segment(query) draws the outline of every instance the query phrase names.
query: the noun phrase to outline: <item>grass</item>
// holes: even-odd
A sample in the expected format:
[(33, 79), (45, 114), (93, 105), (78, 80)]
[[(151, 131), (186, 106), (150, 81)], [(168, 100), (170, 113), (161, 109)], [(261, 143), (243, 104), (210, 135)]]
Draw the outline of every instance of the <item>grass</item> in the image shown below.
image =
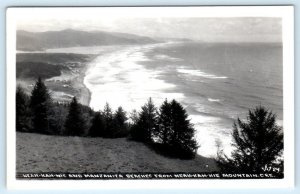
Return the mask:
[(111, 139), (80, 137), (75, 137), (53, 136), (28, 133), (21, 133), (17, 132), (17, 161), (16, 168), (17, 172), (29, 173), (50, 172), (69, 172), (73, 173), (94, 172), (188, 172), (213, 172), (218, 171), (215, 160), (197, 155), (193, 160), (184, 160), (166, 157), (157, 153), (142, 143), (131, 141), (125, 138)]

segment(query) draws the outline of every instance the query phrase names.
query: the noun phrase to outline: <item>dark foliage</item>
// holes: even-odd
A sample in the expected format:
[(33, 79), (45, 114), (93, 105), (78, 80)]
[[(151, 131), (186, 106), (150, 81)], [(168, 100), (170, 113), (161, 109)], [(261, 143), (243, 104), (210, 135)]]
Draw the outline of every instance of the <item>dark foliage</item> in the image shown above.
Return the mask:
[(17, 78), (32, 78), (36, 79), (39, 77), (44, 79), (49, 78), (56, 76), (60, 76), (61, 74), (61, 72), (62, 66), (45, 63), (39, 62), (18, 62), (16, 65)]
[(65, 124), (68, 113), (68, 105), (63, 103), (59, 103), (55, 102), (57, 103), (53, 103), (50, 110), (51, 112), (50, 117), (50, 121), (52, 129), (52, 135), (63, 135), (64, 133), (64, 124)]
[(175, 100), (172, 100), (171, 104), (172, 120), (172, 126), (174, 133), (172, 134), (170, 143), (171, 147), (176, 148), (177, 148), (180, 157), (187, 158), (193, 158), (195, 155), (198, 147), (195, 139), (194, 138), (195, 134), (195, 130), (193, 126), (188, 118), (188, 115), (182, 105)]
[(104, 136), (104, 132), (105, 128), (104, 119), (100, 112), (96, 112), (93, 118), (91, 127), (90, 128), (89, 132), (89, 136), (94, 137), (102, 137)]
[(76, 97), (73, 97), (72, 102), (70, 103), (68, 115), (66, 119), (65, 125), (65, 134), (71, 136), (82, 136), (84, 135), (84, 131), (86, 127), (86, 125), (85, 121), (82, 116), (81, 108), (77, 101)]
[(154, 132), (156, 124), (157, 124), (157, 119), (156, 108), (153, 103), (151, 98), (149, 98), (148, 102), (143, 106), (141, 111), (139, 114), (137, 122), (133, 124), (132, 128), (131, 126), (131, 131), (130, 133), (133, 140), (144, 142), (152, 142), (152, 136)]
[(172, 132), (172, 114), (171, 105), (172, 104), (168, 103), (167, 99), (166, 99), (161, 106), (159, 110), (158, 117), (158, 123), (155, 129), (155, 135), (158, 139), (160, 144), (167, 145), (170, 143)]
[(88, 129), (90, 129), (92, 125), (92, 121), (95, 114), (95, 112), (88, 106), (83, 105), (79, 103), (78, 104), (79, 108), (80, 107), (81, 112), (81, 116), (83, 119), (85, 124), (85, 128), (87, 128), (84, 130), (84, 134), (88, 134), (88, 130), (85, 130)]
[(18, 86), (16, 92), (16, 130), (19, 131), (25, 132), (29, 132), (31, 128), (31, 118), (29, 106), (29, 97), (20, 86)]
[(28, 62), (35, 63), (43, 63), (59, 65), (62, 67), (66, 64), (72, 64), (72, 65), (84, 63), (90, 61), (93, 56), (94, 55), (86, 54), (64, 53), (17, 53), (16, 58), (17, 64), (17, 66), (19, 62), (21, 64), (25, 62), (30, 63)]
[(188, 115), (182, 105), (175, 100), (172, 100), (169, 104), (166, 99), (160, 108), (158, 119), (158, 124), (155, 131), (158, 138), (158, 142), (161, 142), (162, 146), (161, 148), (167, 153), (171, 156), (188, 159), (194, 157), (196, 153), (198, 147), (195, 138), (194, 140), (195, 130), (189, 120)]
[(51, 114), (50, 109), (52, 102), (49, 92), (41, 78), (38, 78), (33, 89), (31, 93), (30, 104), (30, 105), (32, 116), (33, 132), (43, 133), (47, 134), (51, 134), (50, 115)]
[(283, 166), (283, 164), (281, 164), (276, 161), (281, 154), (283, 147), (283, 135), (281, 127), (277, 126), (276, 121), (276, 115), (266, 109), (266, 108), (259, 106), (253, 110), (249, 110), (247, 121), (243, 122), (238, 118), (235, 124), (234, 122), (232, 135), (234, 143), (235, 149), (232, 153), (230, 158), (222, 153), (222, 150), (218, 154), (218, 163), (223, 172), (240, 173), (260, 173), (264, 172), (263, 167), (268, 166), (270, 167)]
[(126, 137), (129, 133), (128, 124), (127, 126), (126, 122), (128, 118), (127, 119), (126, 113), (123, 109), (122, 107), (119, 107), (113, 116), (112, 126), (113, 124), (112, 131), (112, 137), (118, 138), (121, 137)]
[(107, 103), (106, 102), (102, 115), (103, 115), (104, 123), (104, 130), (103, 137), (110, 138), (114, 137), (113, 136), (112, 134), (113, 128), (113, 112), (109, 104)]

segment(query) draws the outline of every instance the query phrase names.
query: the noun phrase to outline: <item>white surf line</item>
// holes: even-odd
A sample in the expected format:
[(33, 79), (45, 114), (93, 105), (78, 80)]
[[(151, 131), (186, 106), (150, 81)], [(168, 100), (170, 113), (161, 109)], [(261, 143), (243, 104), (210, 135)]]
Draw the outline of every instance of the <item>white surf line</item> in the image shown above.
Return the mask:
[(220, 102), (220, 99), (218, 99), (208, 98), (208, 101), (213, 102)]
[(182, 68), (178, 68), (177, 71), (178, 72), (183, 74), (187, 74), (189, 75), (202, 77), (210, 79), (226, 79), (229, 77), (223, 76), (219, 76), (211, 74), (206, 73), (199, 70), (187, 69)]

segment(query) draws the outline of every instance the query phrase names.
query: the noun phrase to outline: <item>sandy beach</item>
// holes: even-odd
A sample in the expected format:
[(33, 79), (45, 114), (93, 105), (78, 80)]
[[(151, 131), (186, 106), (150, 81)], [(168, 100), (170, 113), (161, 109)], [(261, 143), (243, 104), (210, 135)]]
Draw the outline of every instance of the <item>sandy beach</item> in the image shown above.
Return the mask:
[(87, 87), (85, 86), (84, 81), (85, 73), (88, 68), (87, 65), (80, 70), (81, 73), (72, 80), (72, 84), (74, 88), (78, 91), (77, 93), (77, 97), (79, 102), (84, 105), (89, 106), (90, 101), (91, 97), (91, 93)]

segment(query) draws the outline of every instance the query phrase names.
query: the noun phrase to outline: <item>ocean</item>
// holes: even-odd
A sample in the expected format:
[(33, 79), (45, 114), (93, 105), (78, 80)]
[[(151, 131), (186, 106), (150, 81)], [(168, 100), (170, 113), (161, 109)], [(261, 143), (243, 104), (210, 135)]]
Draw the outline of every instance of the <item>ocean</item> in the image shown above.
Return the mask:
[[(282, 126), (283, 110), (282, 45), (274, 43), (215, 43), (193, 42), (169, 42), (163, 43), (144, 45), (113, 46), (86, 48), (69, 48), (66, 52), (71, 52), (87, 54), (100, 54), (88, 66), (84, 79), (84, 83), (91, 93), (90, 106), (95, 110), (102, 110), (106, 102), (114, 109), (121, 105), (127, 112), (134, 110), (138, 111), (150, 96), (158, 107), (166, 99), (170, 100), (175, 99), (185, 107), (196, 130), (196, 138), (199, 145), (198, 153), (203, 156), (214, 157), (217, 153), (218, 145), (222, 146), (226, 154), (230, 154), (232, 147), (231, 135), (233, 123), (237, 118), (245, 119), (249, 110), (261, 105), (267, 108), (277, 115), (277, 123)], [(50, 52), (57, 52), (56, 48)]]

